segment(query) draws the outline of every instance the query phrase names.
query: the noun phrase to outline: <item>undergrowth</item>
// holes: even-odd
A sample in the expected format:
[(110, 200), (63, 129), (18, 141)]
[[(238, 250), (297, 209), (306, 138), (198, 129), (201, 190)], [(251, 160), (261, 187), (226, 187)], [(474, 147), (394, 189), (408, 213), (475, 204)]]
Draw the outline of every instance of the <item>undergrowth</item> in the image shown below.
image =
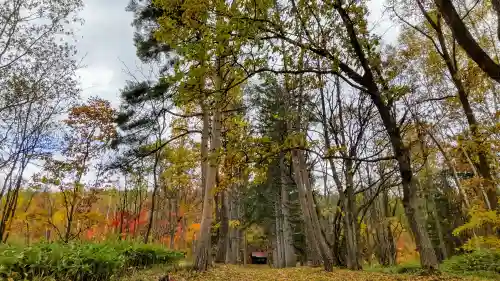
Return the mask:
[(40, 280), (85, 281), (110, 280), (115, 277), (120, 276), (130, 270), (147, 268), (157, 264), (174, 264), (183, 258), (183, 253), (171, 251), (159, 246), (128, 242), (86, 243), (82, 242), (66, 243), (41, 243), (26, 247), (10, 245), (0, 246), (0, 280), (32, 280), (36, 278)]
[[(500, 251), (477, 250), (466, 254), (454, 256), (447, 260), (446, 260), (440, 265), (439, 272), (442, 273), (453, 276), (472, 276), (486, 279), (487, 280), (500, 280)], [(426, 273), (422, 269), (418, 261), (413, 261), (388, 267), (376, 265), (365, 268), (365, 270), (373, 272), (380, 272), (394, 274), (402, 274), (423, 275)]]
[(454, 256), (448, 260), (444, 261), (441, 267), (442, 271), (454, 274), (463, 275), (470, 275), (479, 276), (496, 280), (500, 280), (500, 251), (490, 250), (479, 250), (466, 254)]

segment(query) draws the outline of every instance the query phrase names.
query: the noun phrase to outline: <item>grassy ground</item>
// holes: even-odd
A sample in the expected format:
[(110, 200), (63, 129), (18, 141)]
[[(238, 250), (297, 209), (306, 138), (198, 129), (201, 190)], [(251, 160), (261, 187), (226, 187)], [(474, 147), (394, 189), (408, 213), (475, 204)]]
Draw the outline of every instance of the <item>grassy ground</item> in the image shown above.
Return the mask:
[[(356, 272), (345, 270), (338, 270), (328, 273), (319, 268), (302, 267), (283, 269), (273, 269), (266, 266), (240, 266), (220, 265), (206, 273), (200, 274), (185, 272), (170, 273), (171, 280), (180, 281), (265, 281), (299, 281), (303, 280), (316, 281), (347, 281), (351, 280), (358, 281), (436, 281), (469, 280), (474, 281), (492, 280), (496, 279), (489, 279), (469, 277), (457, 277), (445, 275), (435, 276), (425, 276), (401, 274), (395, 274), (367, 271)], [(151, 281), (158, 280), (165, 275), (168, 270), (164, 268), (154, 268), (150, 270), (138, 271), (123, 279), (123, 281)]]

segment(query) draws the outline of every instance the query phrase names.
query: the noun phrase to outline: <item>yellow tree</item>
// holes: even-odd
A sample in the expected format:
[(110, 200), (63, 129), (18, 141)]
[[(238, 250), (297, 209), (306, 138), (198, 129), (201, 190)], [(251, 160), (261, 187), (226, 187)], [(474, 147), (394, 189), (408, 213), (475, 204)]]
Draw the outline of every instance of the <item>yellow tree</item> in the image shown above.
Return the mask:
[(201, 110), (201, 114), (189, 114), (188, 116), (201, 116), (203, 123), (201, 133), (201, 161), (203, 200), (203, 209), (195, 256), (195, 267), (202, 271), (207, 269), (211, 259), (211, 229), (213, 218), (213, 204), (221, 153), (222, 124), (225, 112), (235, 110), (228, 108), (234, 98), (230, 92), (244, 81), (242, 70), (237, 67), (237, 59), (242, 46), (236, 41), (230, 40), (232, 31), (235, 27), (232, 21), (227, 21), (221, 15), (236, 11), (237, 0), (230, 4), (225, 1), (198, 1), (190, 0), (182, 2), (171, 0), (157, 0), (154, 4), (164, 12), (159, 20), (160, 28), (156, 34), (157, 40), (165, 43), (173, 48), (178, 56), (178, 60), (175, 66), (174, 74), (164, 79), (178, 86), (178, 92), (174, 98), (178, 105), (197, 107)]

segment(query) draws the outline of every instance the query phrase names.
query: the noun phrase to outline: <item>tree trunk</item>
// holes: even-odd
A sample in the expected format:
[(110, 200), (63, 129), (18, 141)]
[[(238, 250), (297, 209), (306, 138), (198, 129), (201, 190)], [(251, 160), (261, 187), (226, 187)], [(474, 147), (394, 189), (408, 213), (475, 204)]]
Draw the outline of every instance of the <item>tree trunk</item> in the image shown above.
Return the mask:
[(244, 239), (243, 240), (243, 265), (245, 265), (245, 267), (248, 263), (248, 255), (247, 251), (248, 251), (247, 237), (247, 233), (246, 228), (243, 232)]
[(500, 83), (500, 67), (481, 47), (467, 28), (461, 17), (456, 10), (451, 0), (433, 0), (443, 16), (447, 24), (450, 28), (454, 37), (460, 45), (466, 52), (471, 59), (475, 61), (480, 68), (490, 77), (495, 81)]
[[(347, 266), (349, 269), (356, 270), (361, 269), (361, 265), (359, 259), (358, 240), (359, 236), (357, 222), (357, 208), (355, 204), (354, 191), (354, 186), (352, 170), (353, 161), (345, 161), (346, 167), (346, 172), (345, 174), (347, 186), (345, 192), (344, 189), (332, 158), (329, 158), (329, 163), (331, 167), (333, 177), (339, 193), (339, 198), (342, 202), (344, 207), (344, 214), (343, 218), (345, 235), (346, 236)], [(322, 114), (322, 122), (324, 133), (325, 147), (325, 151), (330, 151), (331, 147), (331, 143), (329, 135), (329, 129), (327, 121), (327, 117), (324, 92), (320, 87)], [(340, 99), (340, 85), (339, 78), (336, 76), (336, 81), (337, 99), (339, 103), (339, 108), (341, 108)], [(343, 110), (339, 109), (339, 115), (341, 116)]]
[[(385, 190), (375, 199), (371, 207), (370, 215), (370, 221), (373, 226), (375, 232), (374, 237), (375, 254), (379, 263), (383, 266), (392, 266), (396, 264), (396, 250), (393, 236), (390, 224), (388, 220), (390, 216), (388, 213), (388, 192)], [(376, 196), (375, 192), (368, 192), (369, 196)]]
[[(496, 210), (498, 206), (497, 201), (497, 193), (489, 163), (487, 158), (488, 148), (483, 145), (485, 141), (479, 130), (479, 125), (469, 100), (469, 93), (466, 87), (460, 78), (459, 70), (449, 52), (443, 32), (441, 24), (441, 17), (437, 17), (437, 22), (436, 24), (420, 2), (418, 2), (420, 8), (422, 12), (431, 26), (436, 32), (441, 49), (438, 51), (441, 55), (447, 67), (448, 71), (457, 90), (460, 102), (468, 124), (469, 129), (471, 133), (474, 146), (472, 150), (476, 153), (478, 161), (474, 162), (481, 176), (485, 180), (486, 192), (487, 195), (485, 199), (487, 205), (491, 206), (491, 209)], [(500, 3), (500, 1), (495, 0), (492, 2)], [(495, 10), (499, 7), (494, 5)]]
[(283, 152), (280, 156), (280, 177), (281, 197), (282, 229), (282, 237), (283, 241), (282, 243), (283, 251), (284, 267), (295, 267), (297, 262), (294, 248), (293, 243), (293, 236), (291, 224), (290, 220), (289, 201), (289, 193), (287, 189), (287, 176), (285, 173), (284, 155)]
[[(439, 265), (426, 228), (422, 210), (418, 201), (417, 191), (418, 189), (415, 181), (411, 164), (410, 150), (404, 145), (400, 128), (392, 112), (393, 108), (392, 102), (384, 97), (390, 90), (388, 84), (384, 79), (376, 65), (371, 64), (359, 40), (357, 32), (352, 20), (349, 14), (340, 3), (333, 5), (338, 12), (346, 28), (353, 49), (364, 72), (363, 76), (354, 72), (347, 66), (343, 66), (344, 69), (349, 70), (349, 77), (364, 86), (371, 99), (378, 111), (386, 131), (389, 137), (394, 155), (399, 167), (402, 182), (401, 183), (403, 191), (403, 204), (408, 221), (416, 240), (416, 243), (420, 253), (420, 260), (423, 268), (430, 271), (437, 270)], [(379, 88), (380, 84), (384, 92), (383, 94)], [(446, 0), (435, 0), (438, 1), (448, 1)], [(377, 77), (373, 74), (377, 72)]]
[(390, 107), (386, 105), (381, 96), (373, 79), (369, 88), (369, 93), (371, 98), (378, 110), (384, 126), (388, 134), (396, 160), (398, 164), (402, 182), (401, 183), (403, 191), (403, 204), (410, 227), (415, 237), (417, 247), (420, 254), (420, 261), (423, 268), (432, 271), (437, 270), (439, 266), (437, 258), (427, 231), (422, 209), (419, 203), (417, 194), (418, 188), (414, 178), (413, 171), (411, 165), (410, 151), (404, 144), (401, 135), (400, 129), (394, 117), (391, 113)]
[[(433, 218), (436, 230), (438, 236), (440, 253), (441, 253), (440, 258), (443, 259), (447, 259), (448, 255), (446, 245), (444, 240), (444, 236), (441, 224), (440, 219), (437, 213), (434, 199), (434, 195), (432, 191), (434, 190), (433, 185), (432, 176), (430, 166), (428, 160), (428, 152), (423, 133), (421, 130), (418, 130), (418, 137), (420, 145), (421, 152), (425, 162), (424, 165), (426, 174), (425, 191), (426, 199), (428, 208)], [(420, 123), (418, 119), (415, 122)]]
[(200, 102), (200, 107), (202, 111), (202, 122), (203, 124), (201, 140), (201, 189), (202, 191), (201, 198), (205, 198), (205, 194), (207, 183), (207, 178), (209, 166), (208, 155), (209, 149), (210, 127), (210, 116), (207, 107), (204, 102)]
[(175, 243), (176, 223), (177, 219), (176, 216), (173, 216), (174, 209), (176, 208), (176, 204), (174, 199), (169, 199), (168, 202), (168, 206), (169, 204), (168, 210), (169, 214), (168, 215), (169, 221), (169, 225), (170, 245), (170, 249), (174, 249), (175, 245)]
[(218, 240), (216, 257), (215, 261), (219, 263), (223, 263), (226, 261), (226, 257), (229, 241), (229, 216), (228, 218), (229, 213), (228, 206), (227, 191), (226, 190), (219, 192), (220, 198), (220, 206), (219, 213), (220, 219), (219, 223), (220, 223)]
[(273, 266), (276, 268), (283, 268), (285, 263), (283, 253), (284, 253), (283, 248), (283, 236), (281, 206), (281, 197), (279, 192), (276, 192), (275, 197), (275, 202), (274, 206), (275, 214), (274, 228), (273, 255)]
[[(194, 267), (198, 271), (206, 271), (211, 262), (211, 230), (213, 206), (213, 189), (215, 188), (218, 165), (218, 157), (215, 156), (221, 145), (221, 114), (220, 109), (217, 108), (214, 113), (212, 127), (212, 138), (210, 152), (214, 157), (210, 159), (206, 177), (206, 185), (203, 200), (202, 217), (196, 249)], [(203, 137), (208, 138), (208, 132), (209, 118), (208, 111), (203, 111)], [(208, 157), (201, 161), (208, 161)], [(207, 164), (202, 163), (202, 166)]]
[(238, 256), (240, 249), (240, 232), (239, 225), (235, 225), (235, 221), (240, 221), (239, 212), (239, 197), (236, 190), (232, 190), (228, 192), (228, 197), (229, 204), (228, 213), (229, 221), (232, 222), (229, 226), (229, 235), (228, 244), (226, 250), (226, 258), (225, 262), (228, 264), (238, 264)]
[(346, 162), (346, 186), (344, 206), (346, 206), (345, 210), (344, 221), (344, 228), (346, 239), (347, 249), (347, 265), (348, 269), (354, 270), (358, 270), (363, 269), (360, 262), (359, 239), (359, 229), (357, 219), (357, 210), (356, 201), (354, 193), (354, 185), (352, 167), (352, 161), (348, 160)]
[(154, 214), (156, 201), (156, 197), (158, 190), (158, 185), (157, 168), (159, 161), (159, 156), (160, 158), (159, 152), (155, 152), (155, 159), (153, 167), (153, 190), (151, 200), (151, 209), (150, 211), (148, 224), (145, 235), (144, 236), (144, 242), (146, 245), (149, 241), (149, 238), (151, 231), (153, 227), (154, 219)]
[(306, 237), (310, 244), (311, 250), (320, 255), (322, 259), (325, 270), (332, 271), (333, 267), (333, 257), (330, 249), (322, 233), (319, 219), (317, 215), (312, 196), (312, 189), (304, 158), (303, 151), (293, 150), (292, 155), (293, 168), (299, 195), (299, 201), (301, 208), (305, 229)]

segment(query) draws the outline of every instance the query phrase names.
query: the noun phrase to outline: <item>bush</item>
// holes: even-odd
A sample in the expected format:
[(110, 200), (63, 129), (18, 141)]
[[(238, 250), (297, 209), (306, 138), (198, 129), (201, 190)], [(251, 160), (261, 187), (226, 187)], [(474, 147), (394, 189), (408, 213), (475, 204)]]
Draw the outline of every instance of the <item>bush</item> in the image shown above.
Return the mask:
[(143, 268), (158, 264), (175, 264), (183, 257), (182, 253), (167, 250), (159, 246), (125, 242), (116, 242), (112, 243), (72, 243), (68, 244), (56, 243), (40, 243), (30, 247), (8, 246), (0, 246), (0, 279), (11, 278), (15, 280), (33, 279), (35, 277), (49, 277), (59, 280), (85, 281), (98, 280), (109, 280), (113, 277), (123, 274), (126, 270), (139, 267)]
[(411, 261), (409, 262), (408, 262), (392, 266), (387, 266), (387, 267), (379, 265), (375, 265), (371, 267), (366, 269), (368, 271), (380, 272), (392, 274), (419, 274), (423, 272), (419, 261)]
[(185, 256), (179, 252), (170, 252), (166, 251), (162, 248), (156, 245), (152, 245), (136, 244), (129, 248), (124, 251), (125, 256), (127, 260), (127, 266), (132, 267), (149, 267), (156, 264), (168, 264), (173, 263), (179, 260)]
[(448, 260), (444, 261), (442, 266), (442, 270), (447, 272), (459, 274), (470, 274), (474, 272), (488, 272), (498, 274), (500, 274), (500, 251), (484, 250), (479, 250), (471, 253), (466, 254), (452, 257)]

